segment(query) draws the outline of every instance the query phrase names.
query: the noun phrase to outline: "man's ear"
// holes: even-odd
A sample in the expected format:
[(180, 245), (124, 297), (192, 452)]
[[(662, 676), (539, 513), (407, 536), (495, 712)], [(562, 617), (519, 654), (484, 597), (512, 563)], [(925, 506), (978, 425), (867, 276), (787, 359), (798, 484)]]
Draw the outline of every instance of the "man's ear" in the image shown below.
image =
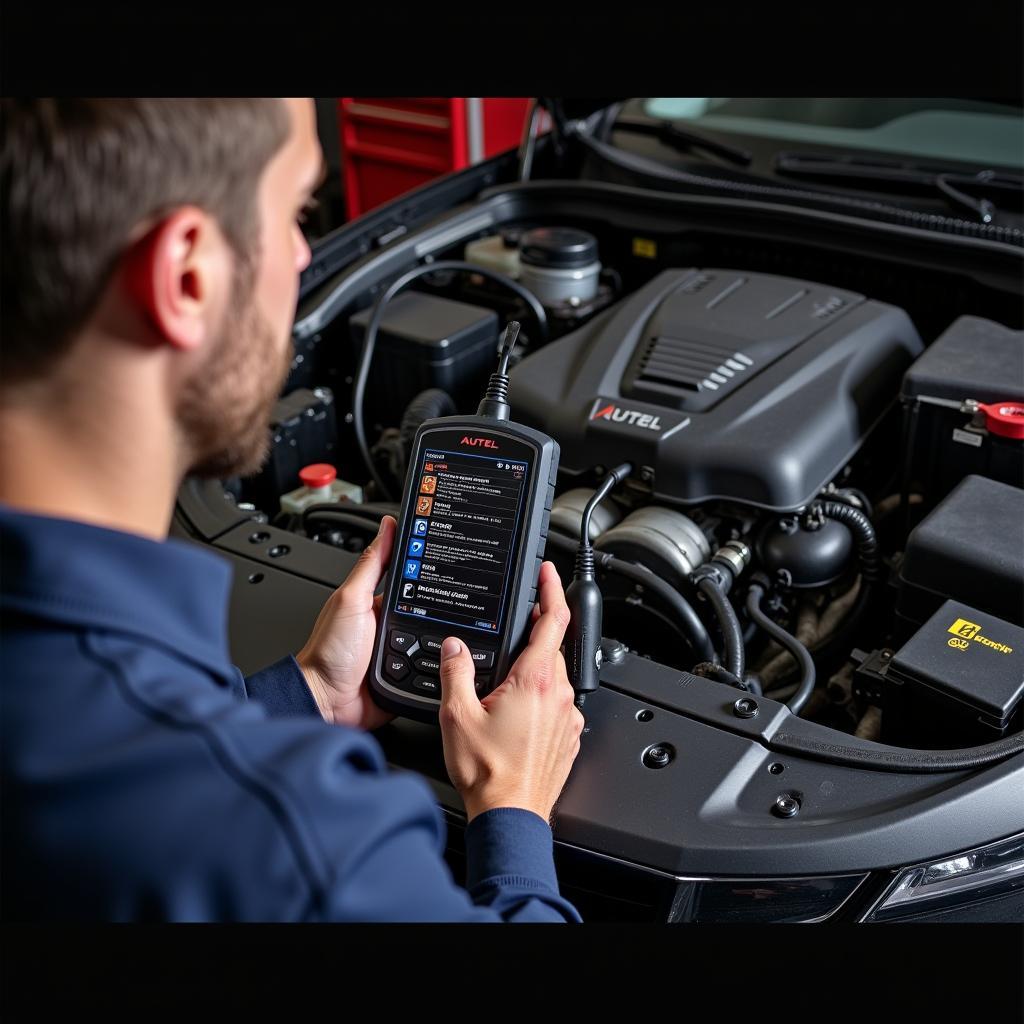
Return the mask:
[(131, 247), (125, 258), (123, 280), (130, 300), (162, 339), (180, 350), (191, 351), (201, 347), (218, 323), (230, 284), (231, 263), (227, 244), (214, 218), (197, 206), (180, 207), (154, 226)]

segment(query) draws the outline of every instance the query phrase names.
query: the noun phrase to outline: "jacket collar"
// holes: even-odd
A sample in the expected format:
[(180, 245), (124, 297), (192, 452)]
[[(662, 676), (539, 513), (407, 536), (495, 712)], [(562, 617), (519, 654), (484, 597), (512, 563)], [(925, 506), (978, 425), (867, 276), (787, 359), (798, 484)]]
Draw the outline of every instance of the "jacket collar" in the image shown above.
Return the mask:
[(170, 539), (162, 542), (81, 522), (24, 513), (0, 504), (0, 605), (6, 610), (14, 610), (64, 624), (132, 634), (165, 648), (228, 679), (233, 673), (227, 645), (227, 613), (232, 570), (225, 560), (190, 543)]

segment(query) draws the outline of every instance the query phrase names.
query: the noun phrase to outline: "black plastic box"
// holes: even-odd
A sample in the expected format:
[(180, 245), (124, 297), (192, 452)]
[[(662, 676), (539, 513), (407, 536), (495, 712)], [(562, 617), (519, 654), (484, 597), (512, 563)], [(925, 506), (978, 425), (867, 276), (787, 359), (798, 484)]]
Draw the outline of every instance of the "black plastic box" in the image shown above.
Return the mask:
[(278, 400), (274, 407), (270, 422), (270, 448), (263, 471), (251, 481), (249, 496), (259, 508), (272, 513), (279, 509), (279, 496), (302, 485), (297, 474), (302, 467), (315, 463), (329, 463), (336, 466), (339, 478), (346, 478), (346, 471), (353, 466), (338, 466), (336, 461), (338, 438), (334, 394), (329, 388), (320, 387), (313, 389), (296, 389)]
[(946, 601), (919, 631), (892, 657), (887, 673), (882, 722), (882, 741), (927, 748), (971, 746), (1000, 739), (1015, 725), (1024, 691), (1024, 629), (952, 600)]
[(961, 405), (969, 400), (984, 403), (1024, 401), (1024, 331), (1015, 331), (992, 321), (972, 316), (961, 316), (906, 370), (901, 389), (904, 423), (905, 469), (908, 489), (922, 492), (927, 509), (933, 506), (967, 474), (978, 474), (1019, 487), (1024, 486), (1024, 442), (990, 433), (970, 411), (961, 411)]
[[(474, 412), (490, 375), (497, 367), (498, 316), (494, 311), (445, 298), (416, 292), (406, 292), (397, 296), (385, 308), (379, 329), (366, 392), (364, 418), (369, 425), (398, 426), (407, 405), (421, 390), (440, 387), (453, 397), (460, 412)], [(357, 353), (361, 352), (363, 341), (373, 310), (372, 306), (351, 317), (350, 326)]]
[(905, 622), (904, 636), (931, 616), (945, 599), (952, 598), (1011, 623), (1024, 626), (1024, 490), (971, 474), (963, 480), (909, 535), (899, 574), (898, 616)]

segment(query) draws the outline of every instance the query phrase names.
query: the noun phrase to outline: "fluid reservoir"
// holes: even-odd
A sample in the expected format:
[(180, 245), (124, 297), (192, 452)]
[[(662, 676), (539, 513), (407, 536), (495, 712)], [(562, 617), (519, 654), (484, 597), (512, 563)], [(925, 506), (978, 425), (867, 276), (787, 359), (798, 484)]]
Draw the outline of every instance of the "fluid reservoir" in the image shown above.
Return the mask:
[(512, 230), (504, 230), (500, 233), (472, 241), (467, 244), (464, 251), (465, 261), (516, 279), (520, 278), (520, 260), (518, 244), (519, 232)]
[(582, 303), (593, 299), (597, 294), (601, 269), (596, 238), (588, 232), (568, 227), (547, 227), (529, 230), (521, 238), (519, 250), (522, 283), (536, 295), (543, 305), (551, 307), (567, 303)]
[(358, 503), (363, 502), (363, 492), (361, 487), (343, 480), (339, 480), (334, 466), (324, 463), (319, 463), (306, 466), (298, 473), (303, 486), (285, 494), (280, 497), (280, 507), (283, 512), (299, 515), (307, 506), (323, 503), (335, 503), (343, 501)]

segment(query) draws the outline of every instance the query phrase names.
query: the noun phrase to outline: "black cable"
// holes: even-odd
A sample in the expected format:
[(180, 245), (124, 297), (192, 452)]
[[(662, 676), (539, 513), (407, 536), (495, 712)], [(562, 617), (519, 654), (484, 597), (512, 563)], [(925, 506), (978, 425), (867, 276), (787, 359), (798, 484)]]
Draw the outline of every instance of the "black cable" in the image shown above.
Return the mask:
[(738, 617), (721, 584), (715, 575), (707, 574), (696, 578), (697, 589), (707, 598), (713, 609), (723, 637), (723, 667), (738, 679), (743, 679), (745, 666), (745, 655), (742, 629)]
[(987, 766), (1024, 752), (1024, 733), (1020, 733), (980, 746), (958, 750), (917, 750), (874, 744), (869, 748), (846, 746), (829, 741), (821, 742), (799, 735), (779, 732), (766, 741), (768, 748), (774, 751), (812, 757), (836, 764), (860, 768), (912, 773), (932, 773), (971, 770)]
[(796, 659), (801, 669), (801, 678), (797, 691), (786, 704), (794, 714), (799, 714), (814, 688), (816, 676), (814, 663), (806, 647), (764, 613), (760, 605), (765, 592), (764, 587), (755, 580), (748, 589), (746, 609), (751, 618), (767, 633)]
[(423, 276), (436, 272), (449, 270), (479, 274), (509, 288), (528, 305), (536, 320), (542, 341), (546, 341), (549, 336), (547, 316), (539, 300), (525, 288), (501, 273), (463, 261), (445, 260), (422, 265), (400, 276), (378, 298), (367, 327), (354, 384), (352, 402), (353, 426), (360, 454), (372, 478), (384, 498), (391, 499), (390, 491), (378, 472), (372, 458), (367, 441), (363, 419), (363, 406), (370, 365), (383, 312), (388, 302), (403, 289)]
[(631, 464), (624, 463), (606, 475), (604, 479), (586, 504), (582, 517), (580, 542), (581, 546), (591, 547), (590, 534), (590, 527), (593, 514), (598, 505), (605, 499), (612, 489), (628, 475), (632, 468)]
[(317, 503), (305, 507), (301, 514), (301, 522), (304, 529), (309, 518), (315, 518), (322, 514), (342, 513), (361, 518), (378, 524), (384, 515), (390, 515), (397, 518), (401, 507), (397, 504), (390, 504), (324, 503)]
[[(672, 609), (698, 661), (714, 661), (715, 653), (705, 626), (685, 597), (660, 577), (645, 567), (624, 560), (607, 552), (595, 551), (595, 568), (622, 576), (649, 589)], [(561, 550), (575, 554), (578, 549), (578, 541), (553, 529), (549, 532), (548, 541)]]
[(370, 519), (357, 516), (345, 511), (331, 510), (321, 510), (309, 516), (308, 518), (304, 517), (303, 524), (308, 535), (310, 531), (309, 523), (321, 520), (328, 523), (336, 523), (365, 531), (374, 534), (379, 530), (380, 521), (375, 522)]
[(586, 694), (599, 688), (600, 650), (602, 635), (603, 596), (596, 580), (594, 555), (590, 537), (590, 524), (594, 509), (614, 487), (626, 478), (632, 470), (632, 465), (627, 462), (610, 471), (588, 501), (582, 516), (581, 534), (576, 553), (573, 578), (565, 593), (571, 616), (565, 635), (564, 648), (569, 678), (577, 695), (577, 706), (581, 707)]

